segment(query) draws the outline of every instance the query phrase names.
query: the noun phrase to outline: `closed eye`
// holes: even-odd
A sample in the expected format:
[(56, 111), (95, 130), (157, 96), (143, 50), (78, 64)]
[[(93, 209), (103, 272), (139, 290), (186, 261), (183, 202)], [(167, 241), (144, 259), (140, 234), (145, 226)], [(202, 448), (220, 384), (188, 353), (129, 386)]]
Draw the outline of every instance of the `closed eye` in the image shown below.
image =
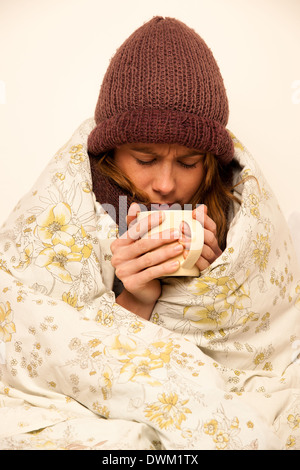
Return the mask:
[(195, 168), (198, 162), (196, 162), (192, 164), (186, 164), (182, 162), (178, 162), (182, 167), (188, 169)]
[(149, 166), (155, 163), (156, 161), (156, 159), (144, 161), (144, 160), (135, 159), (138, 164), (141, 165)]
[[(145, 160), (135, 159), (137, 163), (138, 164), (142, 166), (150, 166), (156, 163), (157, 162), (156, 157), (155, 159), (144, 161)], [(180, 161), (176, 162), (182, 167), (186, 169), (191, 169), (196, 168), (198, 161), (194, 163), (190, 164), (186, 164), (186, 163)]]

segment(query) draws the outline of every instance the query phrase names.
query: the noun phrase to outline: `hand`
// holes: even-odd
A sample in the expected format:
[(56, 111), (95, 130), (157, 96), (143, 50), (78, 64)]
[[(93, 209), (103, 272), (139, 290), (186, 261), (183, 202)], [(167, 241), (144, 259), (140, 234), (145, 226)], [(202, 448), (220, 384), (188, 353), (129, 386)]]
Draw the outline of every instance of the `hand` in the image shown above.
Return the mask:
[[(197, 220), (203, 225), (204, 229), (204, 243), (201, 255), (198, 260), (196, 264), (200, 271), (202, 271), (212, 264), (222, 253), (222, 251), (219, 246), (217, 238), (217, 231), (215, 222), (207, 215), (207, 207), (204, 205), (202, 205), (193, 210), (193, 217)], [(188, 229), (183, 230), (183, 239), (186, 249), (190, 245), (188, 241), (189, 237)], [(186, 257), (188, 252), (186, 250), (184, 253), (184, 257)]]
[(202, 271), (212, 264), (222, 253), (222, 251), (219, 246), (217, 238), (217, 228), (215, 223), (207, 214), (207, 207), (204, 205), (202, 205), (193, 211), (193, 217), (203, 223), (204, 231), (204, 244), (202, 252), (200, 258), (196, 264), (200, 271)]
[(122, 282), (124, 286), (124, 290), (117, 299), (117, 302), (126, 308), (143, 317), (149, 319), (153, 308), (157, 300), (161, 293), (161, 284), (158, 278), (173, 273), (178, 269), (179, 265), (178, 261), (171, 260), (183, 251), (183, 246), (178, 241), (180, 234), (175, 232), (168, 233), (168, 238), (163, 231), (160, 238), (140, 239), (151, 228), (160, 224), (163, 219), (163, 213), (159, 211), (146, 218), (142, 219), (140, 223), (136, 223), (136, 218), (140, 209), (137, 203), (133, 203), (129, 209), (127, 218), (128, 230), (119, 238), (113, 241), (111, 245), (112, 256), (111, 263), (115, 269), (116, 275)]

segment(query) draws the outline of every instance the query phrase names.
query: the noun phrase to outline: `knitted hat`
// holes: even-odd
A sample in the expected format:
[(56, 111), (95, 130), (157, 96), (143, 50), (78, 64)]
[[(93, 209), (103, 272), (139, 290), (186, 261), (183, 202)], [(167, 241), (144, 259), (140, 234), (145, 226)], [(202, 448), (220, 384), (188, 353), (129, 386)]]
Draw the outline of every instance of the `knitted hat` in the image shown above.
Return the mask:
[(88, 150), (90, 154), (96, 155), (126, 143), (172, 143), (213, 153), (225, 165), (233, 159), (233, 143), (225, 127), (227, 123), (229, 113), (227, 96), (218, 66), (210, 50), (197, 33), (178, 20), (171, 18), (155, 17), (134, 32), (117, 51), (110, 63), (103, 80), (95, 112), (96, 125), (88, 139)]

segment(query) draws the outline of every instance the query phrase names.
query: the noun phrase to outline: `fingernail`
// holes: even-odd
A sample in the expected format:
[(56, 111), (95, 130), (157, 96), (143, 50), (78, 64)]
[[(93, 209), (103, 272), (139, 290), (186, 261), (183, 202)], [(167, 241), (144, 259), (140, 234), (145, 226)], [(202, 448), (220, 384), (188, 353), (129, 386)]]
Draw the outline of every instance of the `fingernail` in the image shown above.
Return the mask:
[(136, 203), (132, 203), (129, 208), (128, 213), (128, 215), (134, 215), (140, 212), (141, 210), (140, 211), (140, 206)]
[(169, 263), (169, 265), (170, 269), (177, 268), (178, 268), (180, 263), (179, 263), (178, 259), (177, 261), (173, 261)]
[(174, 250), (176, 252), (181, 252), (183, 249), (183, 245), (179, 243), (175, 245)]

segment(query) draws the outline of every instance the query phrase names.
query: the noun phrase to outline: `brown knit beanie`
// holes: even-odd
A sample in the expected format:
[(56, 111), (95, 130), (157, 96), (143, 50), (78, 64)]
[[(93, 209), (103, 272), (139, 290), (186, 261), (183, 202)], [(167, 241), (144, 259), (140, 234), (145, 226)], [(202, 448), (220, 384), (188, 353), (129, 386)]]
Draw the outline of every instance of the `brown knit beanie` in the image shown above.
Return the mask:
[(221, 74), (211, 51), (195, 31), (176, 19), (159, 17), (155, 17), (134, 32), (120, 47), (112, 59), (103, 80), (95, 112), (96, 126), (88, 138), (88, 150), (90, 154), (96, 155), (126, 143), (173, 143), (213, 153), (225, 165), (233, 159), (233, 143), (225, 127), (228, 120), (228, 102)]

